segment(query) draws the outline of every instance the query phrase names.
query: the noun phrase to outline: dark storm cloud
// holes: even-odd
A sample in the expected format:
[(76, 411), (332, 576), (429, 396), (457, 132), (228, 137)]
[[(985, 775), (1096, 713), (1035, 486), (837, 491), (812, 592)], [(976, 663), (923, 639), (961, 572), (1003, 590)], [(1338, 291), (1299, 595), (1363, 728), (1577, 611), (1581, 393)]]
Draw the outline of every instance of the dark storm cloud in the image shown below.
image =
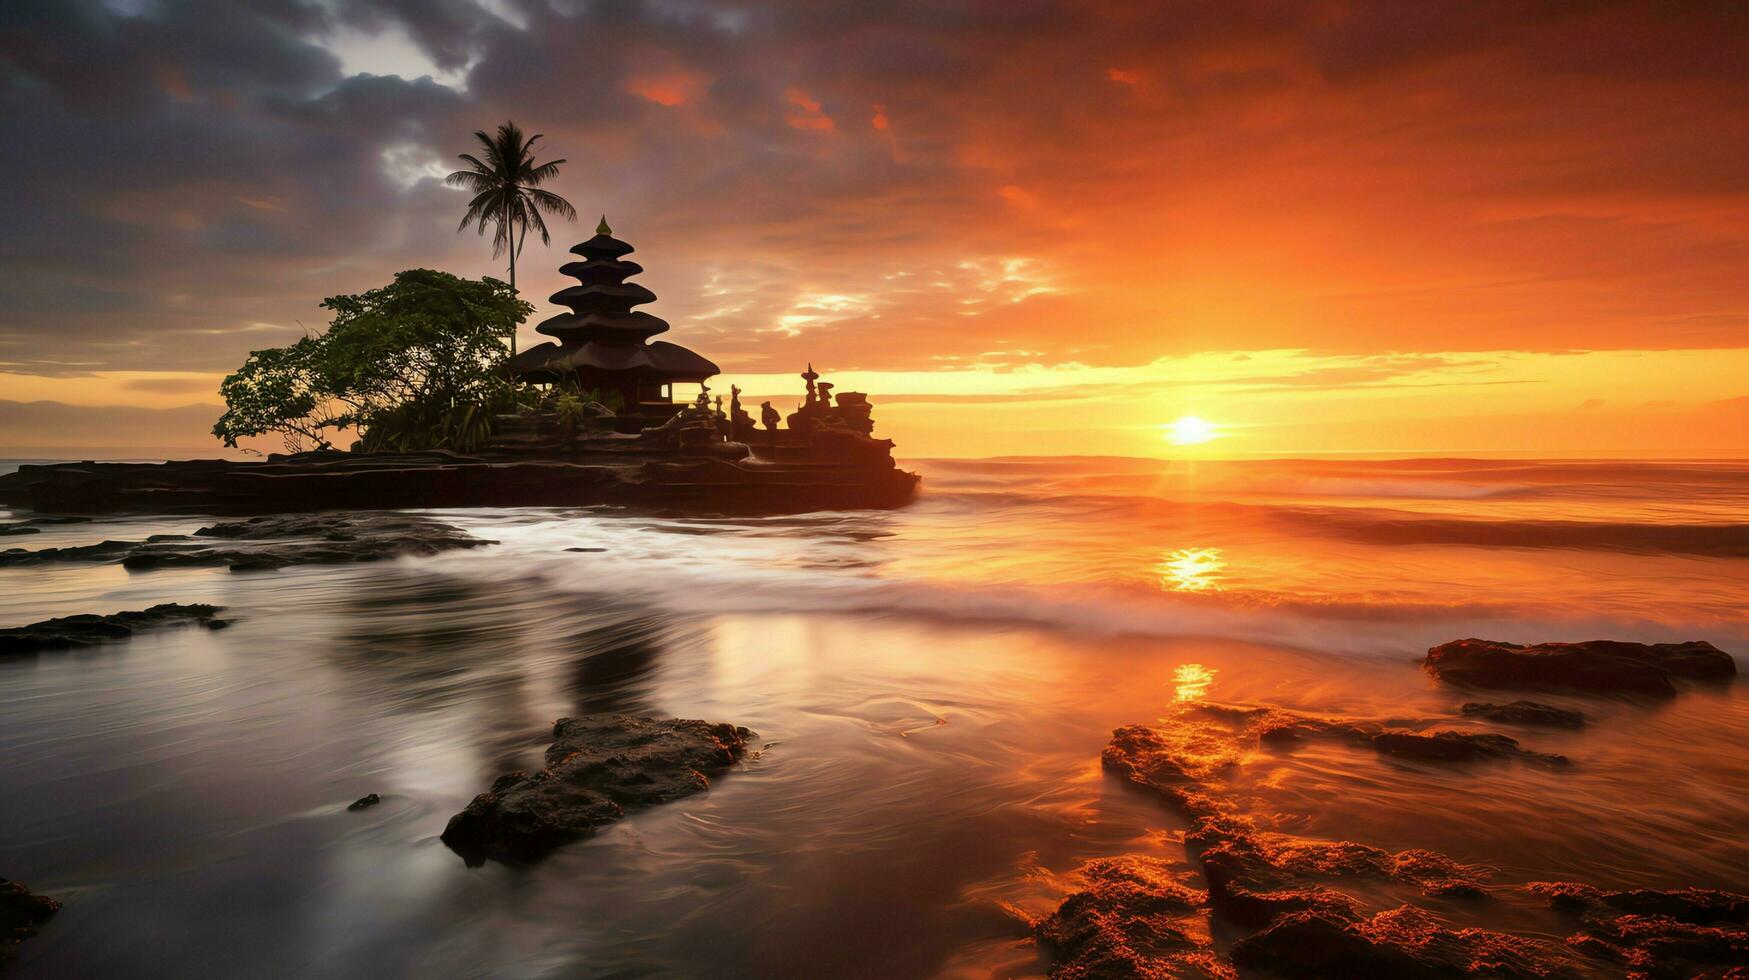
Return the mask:
[[(503, 275), (478, 238), (454, 234), (462, 198), (434, 180), (479, 130), (511, 117), (545, 136), (541, 157), (570, 160), (556, 188), (589, 214), (607, 210), (640, 251), (662, 316), (733, 370), (785, 370), (801, 358), (872, 369), (1024, 349), (1043, 362), (1137, 363), (1170, 351), (1276, 346), (1378, 351), (1741, 343), (1749, 149), (1744, 8), (1732, 4), (1281, 2), (780, 3), (282, 0), (12, 1), (0, 8), (0, 102), (12, 206), (0, 256), (0, 364), (31, 371), (230, 368), (248, 348), (281, 343), (322, 322), (321, 297), (371, 287), (411, 265)], [(376, 46), (428, 63), (439, 79), (343, 71), (345, 41)], [(518, 280), (536, 301), (558, 287), (557, 254), (533, 246)], [(557, 230), (556, 249), (587, 233), (576, 225)]]

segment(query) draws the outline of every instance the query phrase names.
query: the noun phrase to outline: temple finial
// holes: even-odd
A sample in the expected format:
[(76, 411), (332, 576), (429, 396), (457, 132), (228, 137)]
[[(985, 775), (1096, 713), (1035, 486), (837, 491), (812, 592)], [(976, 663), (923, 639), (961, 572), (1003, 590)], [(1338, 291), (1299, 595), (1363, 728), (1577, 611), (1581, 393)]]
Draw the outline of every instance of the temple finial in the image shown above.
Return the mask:
[(604, 214), (603, 214), (596, 230), (596, 233), (602, 235), (611, 235), (612, 231), (608, 224)]

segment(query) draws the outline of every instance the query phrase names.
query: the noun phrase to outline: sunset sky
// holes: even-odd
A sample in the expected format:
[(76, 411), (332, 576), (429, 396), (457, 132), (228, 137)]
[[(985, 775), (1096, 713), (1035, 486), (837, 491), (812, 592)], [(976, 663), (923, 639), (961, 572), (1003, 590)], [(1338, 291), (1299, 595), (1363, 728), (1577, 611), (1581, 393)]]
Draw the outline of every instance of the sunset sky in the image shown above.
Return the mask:
[[(672, 339), (707, 354), (754, 397), (796, 397), (804, 364), (873, 397), (878, 428), (905, 456), (1082, 453), (1257, 456), (1337, 452), (1749, 456), (1749, 3), (1057, 2), (918, 3), (517, 0), (7, 1), (0, 9), (0, 96), (9, 226), (0, 251), (0, 454), (78, 455), (80, 450), (212, 452), (217, 380), (254, 348), (281, 345), (325, 324), (321, 298), (376, 287), (405, 267), (504, 276), (485, 240), (455, 231), (467, 197), (440, 182), (475, 131), (511, 119), (544, 137), (537, 156), (569, 160), (553, 188), (583, 213), (546, 248), (531, 240), (518, 281), (544, 318), (561, 263), (602, 212), (636, 251)], [(1213, 440), (1179, 446), (1170, 423), (1189, 415), (1213, 424)]]

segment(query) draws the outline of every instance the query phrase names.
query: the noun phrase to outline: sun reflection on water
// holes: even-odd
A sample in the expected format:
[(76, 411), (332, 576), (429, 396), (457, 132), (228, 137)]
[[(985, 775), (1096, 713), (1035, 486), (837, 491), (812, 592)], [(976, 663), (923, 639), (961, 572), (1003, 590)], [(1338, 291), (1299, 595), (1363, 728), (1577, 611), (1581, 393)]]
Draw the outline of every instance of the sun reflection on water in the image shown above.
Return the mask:
[(1184, 548), (1168, 553), (1158, 567), (1162, 587), (1171, 591), (1190, 592), (1218, 591), (1220, 574), (1226, 565), (1220, 548)]
[(1206, 696), (1214, 678), (1216, 670), (1197, 663), (1187, 663), (1174, 669), (1173, 680), (1176, 686), (1174, 699), (1179, 702), (1189, 702), (1199, 700)]

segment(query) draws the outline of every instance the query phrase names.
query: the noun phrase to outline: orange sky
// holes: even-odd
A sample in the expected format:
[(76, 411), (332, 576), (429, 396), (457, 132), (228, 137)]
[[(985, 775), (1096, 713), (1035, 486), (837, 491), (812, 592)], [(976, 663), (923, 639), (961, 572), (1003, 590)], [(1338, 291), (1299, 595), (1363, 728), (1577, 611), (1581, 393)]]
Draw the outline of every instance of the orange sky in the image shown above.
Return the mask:
[[(369, 288), (412, 265), (491, 275), (489, 248), (454, 231), (463, 197), (436, 182), (472, 131), (512, 115), (568, 163), (555, 189), (634, 244), (673, 341), (698, 348), (759, 397), (792, 394), (803, 362), (875, 397), (877, 423), (906, 456), (1047, 453), (1263, 455), (1329, 452), (1746, 455), (1749, 437), (1749, 7), (1733, 4), (1041, 3), (939, 5), (626, 3), (609, 10), (495, 0), (412, 22), (342, 4), (129, 5), (20, 18), (0, 33), (0, 105), (13, 130), (39, 132), (65, 154), (19, 163), (24, 203), (0, 266), (0, 449), (135, 446), (208, 449), (216, 379), (253, 347), (284, 343), (322, 322), (321, 297)], [(586, 220), (529, 249), (518, 281), (547, 316), (564, 248), (589, 234)], [(1213, 421), (1218, 438), (1194, 447), (1173, 446), (1160, 427), (1185, 414)]]

